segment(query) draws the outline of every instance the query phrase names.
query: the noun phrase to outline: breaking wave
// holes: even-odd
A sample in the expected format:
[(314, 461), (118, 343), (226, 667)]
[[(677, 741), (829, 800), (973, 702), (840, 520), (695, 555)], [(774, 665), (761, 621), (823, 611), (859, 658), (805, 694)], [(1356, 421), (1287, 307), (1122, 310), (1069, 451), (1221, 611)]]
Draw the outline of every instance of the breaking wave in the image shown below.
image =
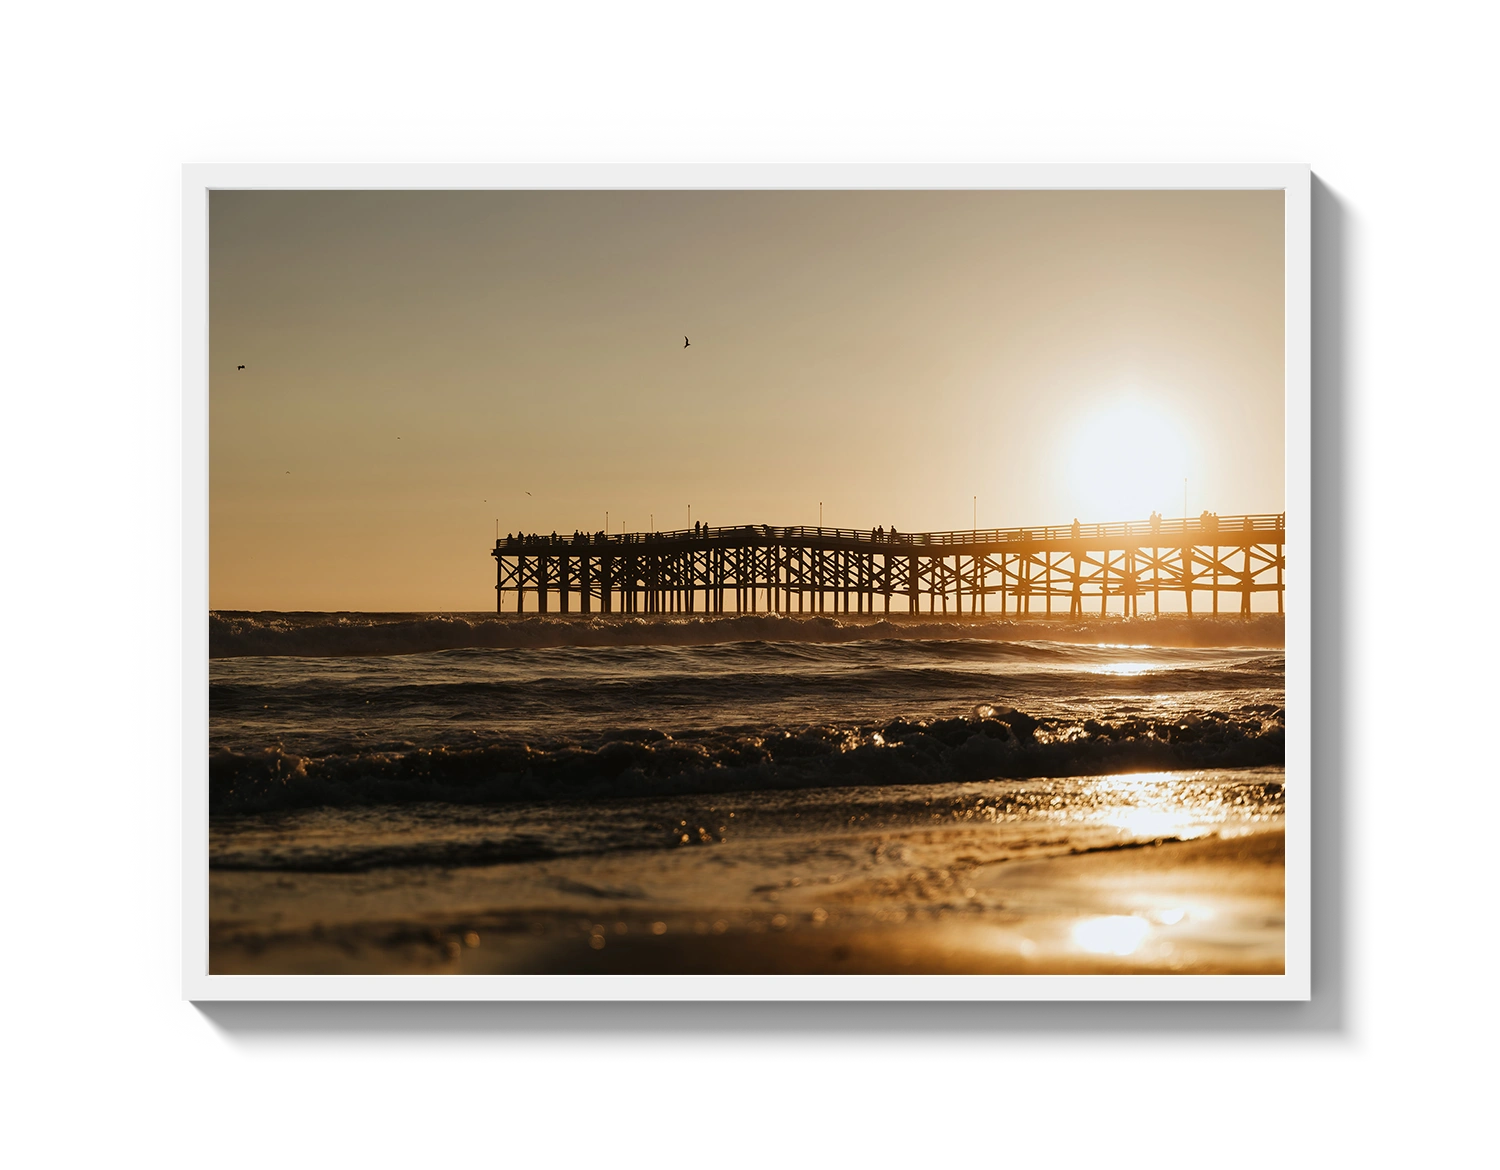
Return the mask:
[(658, 731), (619, 731), (597, 741), (534, 744), (502, 742), (318, 755), (295, 755), (277, 747), (249, 751), (221, 748), (209, 756), (210, 809), (217, 816), (325, 806), (364, 806), (429, 802), (481, 805), (545, 800), (694, 795), (734, 792), (1114, 774), (1139, 771), (1269, 766), (1284, 764), (1284, 711), (1268, 705), (1231, 714), (1207, 711), (1172, 720), (1141, 718), (1107, 722), (1036, 718), (1011, 708), (980, 706), (968, 717), (890, 721), (868, 726), (817, 725), (795, 729), (725, 728), (675, 737)]

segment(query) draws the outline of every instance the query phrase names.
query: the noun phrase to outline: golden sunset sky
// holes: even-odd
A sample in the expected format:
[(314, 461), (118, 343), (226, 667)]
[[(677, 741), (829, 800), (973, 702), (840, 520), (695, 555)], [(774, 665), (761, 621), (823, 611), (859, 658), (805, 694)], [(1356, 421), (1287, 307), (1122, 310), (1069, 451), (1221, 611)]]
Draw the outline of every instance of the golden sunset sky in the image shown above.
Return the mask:
[(981, 527), (1143, 519), (1153, 508), (1170, 517), (1200, 512), (1275, 512), (1284, 509), (1283, 197), (1271, 192), (215, 192), (210, 201), (210, 594), (215, 609), (492, 610), (494, 532), (601, 530), (685, 527), (689, 516), (713, 524), (818, 524), (875, 527), (915, 531), (970, 528), (975, 502)]

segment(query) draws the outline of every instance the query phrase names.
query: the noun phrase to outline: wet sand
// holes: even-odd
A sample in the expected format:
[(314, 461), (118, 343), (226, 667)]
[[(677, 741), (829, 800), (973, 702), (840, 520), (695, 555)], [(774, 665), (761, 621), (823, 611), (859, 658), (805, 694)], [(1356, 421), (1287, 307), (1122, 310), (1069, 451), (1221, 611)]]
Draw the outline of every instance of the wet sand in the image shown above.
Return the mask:
[[(287, 896), (286, 879), (271, 874), (212, 872), (210, 968), (214, 974), (628, 974), (945, 974), (968, 973), (1076, 974), (1278, 974), (1284, 971), (1284, 837), (1280, 827), (1184, 841), (1147, 842), (1024, 858), (956, 856), (948, 840), (948, 867), (916, 866), (880, 887), (833, 890), (791, 881), (750, 909), (718, 917), (702, 909), (710, 900), (650, 897), (637, 888), (611, 885), (606, 871), (575, 879), (506, 865), (467, 874), (434, 870), (421, 876), (331, 875), (299, 880), (300, 909), (289, 903), (281, 929), (249, 928), (255, 908)], [(668, 855), (678, 880), (707, 878), (715, 863), (733, 865), (729, 857)], [(527, 889), (555, 891), (524, 910), (486, 911), (484, 906), (521, 904), (492, 897), (499, 887), (514, 891), (524, 881)], [(399, 918), (367, 916), (360, 908), (377, 906)], [(665, 870), (655, 887), (670, 889), (674, 874)]]

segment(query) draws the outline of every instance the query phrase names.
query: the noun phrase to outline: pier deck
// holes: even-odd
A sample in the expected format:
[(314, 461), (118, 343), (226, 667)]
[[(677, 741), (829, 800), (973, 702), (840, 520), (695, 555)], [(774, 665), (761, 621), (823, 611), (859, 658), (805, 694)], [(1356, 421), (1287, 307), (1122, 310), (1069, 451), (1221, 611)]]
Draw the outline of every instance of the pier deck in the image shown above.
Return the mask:
[(1142, 597), (1159, 613), (1162, 594), (1183, 596), (1188, 614), (1194, 613), (1195, 595), (1207, 594), (1209, 612), (1221, 613), (1221, 595), (1240, 613), (1250, 613), (1253, 594), (1275, 592), (1277, 612), (1283, 612), (1285, 514), (1264, 514), (1188, 519), (917, 533), (796, 526), (744, 525), (646, 533), (509, 536), (495, 543), (497, 612), (669, 614), (800, 613), (1106, 614), (1139, 615)]

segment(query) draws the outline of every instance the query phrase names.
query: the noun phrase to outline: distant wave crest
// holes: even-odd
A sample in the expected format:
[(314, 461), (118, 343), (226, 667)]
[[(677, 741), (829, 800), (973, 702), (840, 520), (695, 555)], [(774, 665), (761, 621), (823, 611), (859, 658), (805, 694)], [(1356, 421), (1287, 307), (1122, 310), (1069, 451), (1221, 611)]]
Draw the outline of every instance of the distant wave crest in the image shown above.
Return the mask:
[(1284, 764), (1284, 715), (1280, 707), (1230, 714), (1203, 712), (1172, 722), (1144, 719), (1107, 723), (1038, 719), (1007, 707), (980, 706), (969, 717), (891, 721), (868, 727), (813, 726), (794, 730), (731, 728), (676, 737), (657, 731), (618, 732), (598, 742), (417, 747), (392, 751), (302, 756), (271, 748), (255, 751), (218, 750), (210, 756), (210, 804), (213, 814), (257, 813), (292, 808), (442, 802), (465, 804), (500, 804), (536, 800), (634, 797), (1106, 774), (1150, 770), (1266, 766)]
[(1178, 647), (1282, 646), (1283, 618), (1270, 614), (1213, 618), (1180, 616), (1054, 621), (922, 616), (918, 618), (758, 614), (670, 618), (507, 616), (440, 614), (393, 615), (214, 612), (209, 617), (210, 658), (261, 656), (339, 657), (400, 655), (470, 648), (515, 648), (649, 646), (691, 646), (738, 642), (799, 642), (832, 643), (889, 639), (1096, 642), (1105, 640)]

